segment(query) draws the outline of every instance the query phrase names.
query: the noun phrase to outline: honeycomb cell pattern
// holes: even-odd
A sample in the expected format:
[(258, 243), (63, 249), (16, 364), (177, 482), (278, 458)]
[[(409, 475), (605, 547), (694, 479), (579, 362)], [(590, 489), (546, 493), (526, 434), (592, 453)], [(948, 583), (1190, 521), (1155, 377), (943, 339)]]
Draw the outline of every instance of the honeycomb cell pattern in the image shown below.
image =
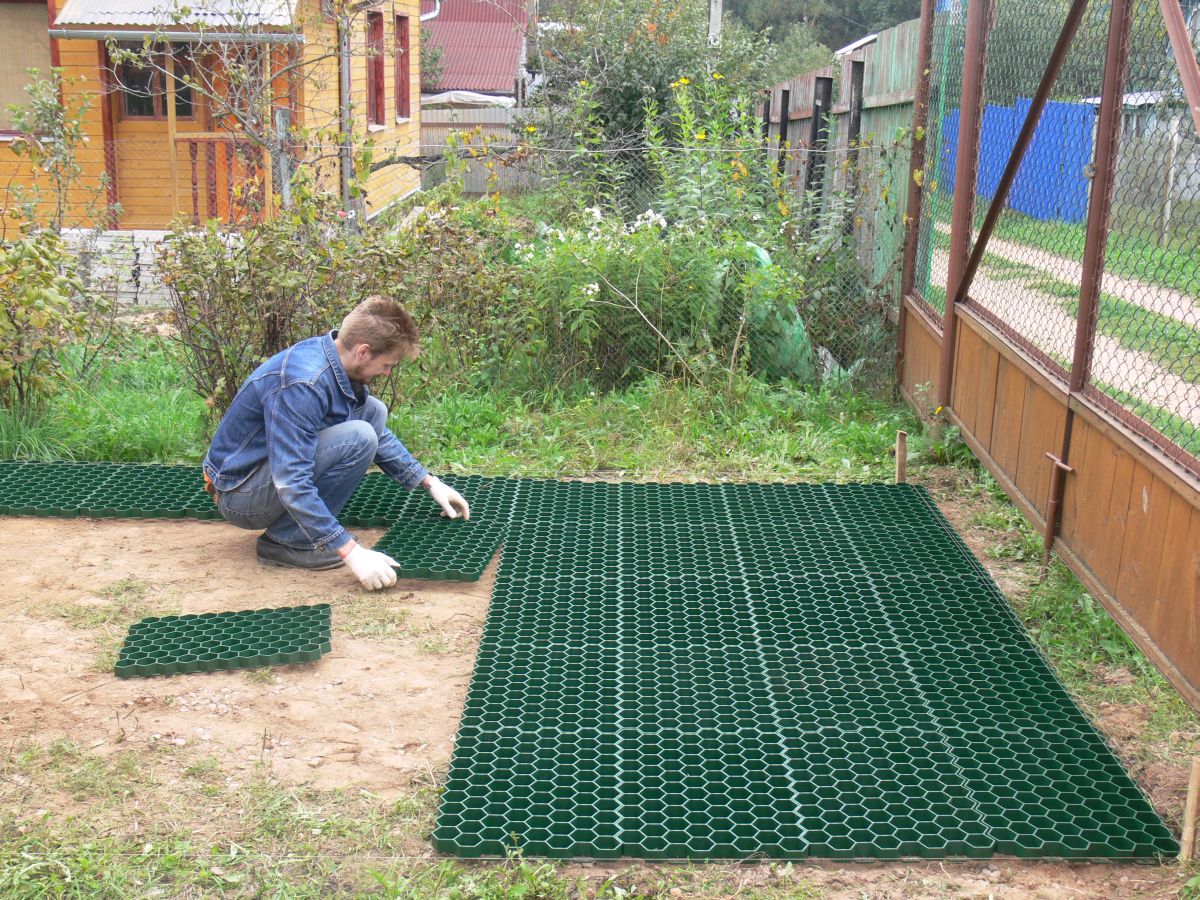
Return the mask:
[[(502, 541), (501, 561), (433, 838), (436, 849), (466, 857), (502, 855), (516, 844), (529, 854), (552, 857), (732, 858), (977, 857), (991, 856), (1151, 858), (1178, 852), (1174, 838), (1056, 678), (998, 589), (922, 488), (910, 485), (648, 484), (447, 477), (471, 502), (471, 522), (442, 521), (424, 491), (406, 491), (382, 475), (368, 475), (340, 515), (348, 527), (389, 526), (378, 546), (398, 557), (412, 577), (476, 578)], [(0, 463), (0, 514), (218, 517), (196, 467)], [(266, 643), (263, 629), (236, 632), (182, 622), (278, 612), (150, 619), (133, 628), (117, 667), (122, 676), (298, 661), (328, 650), (327, 606), (322, 641), (295, 634), (292, 644)]]
[(1055, 677), (993, 582), (920, 487), (906, 485), (667, 485), (529, 481), (514, 494), (497, 578), (433, 839), (436, 849), (465, 857), (500, 856), (516, 845), (529, 855), (553, 857), (728, 858), (989, 857), (1153, 857), (1178, 852), (1172, 835)]
[(403, 578), (468, 581), (478, 581), (504, 538), (508, 528), (475, 520), (459, 521), (442, 518), (435, 512), (424, 518), (407, 520), (393, 526), (376, 544), (374, 549), (386, 553), (399, 562), (398, 575)]
[(210, 495), (205, 493), (203, 476), (199, 466), (176, 466), (151, 464), (0, 462), (0, 515), (83, 516), (99, 518), (180, 518), (217, 519), (221, 517)]
[(329, 604), (260, 609), (251, 611), (146, 618), (131, 626), (121, 650), (114, 674), (123, 678), (293, 664), (316, 660), (331, 649), (331, 608)]

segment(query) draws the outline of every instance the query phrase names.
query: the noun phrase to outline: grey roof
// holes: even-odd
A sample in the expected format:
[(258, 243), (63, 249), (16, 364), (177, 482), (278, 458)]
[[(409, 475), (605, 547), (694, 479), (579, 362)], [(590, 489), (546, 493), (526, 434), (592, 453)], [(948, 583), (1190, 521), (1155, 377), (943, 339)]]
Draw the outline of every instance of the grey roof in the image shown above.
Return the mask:
[(246, 30), (256, 28), (284, 28), (293, 26), (296, 0), (197, 0), (193, 3), (177, 2), (170, 0), (69, 0), (56, 18), (55, 26), (94, 26), (170, 28), (175, 27)]

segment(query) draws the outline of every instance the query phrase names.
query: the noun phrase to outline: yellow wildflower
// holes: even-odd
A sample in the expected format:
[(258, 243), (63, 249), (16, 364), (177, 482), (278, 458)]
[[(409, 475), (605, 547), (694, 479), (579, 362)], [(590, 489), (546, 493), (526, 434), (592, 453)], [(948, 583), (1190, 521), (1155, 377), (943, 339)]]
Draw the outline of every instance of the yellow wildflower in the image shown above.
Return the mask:
[(715, 80), (721, 80), (725, 77), (719, 72), (713, 72), (711, 77)]
[(537, 127), (533, 125), (527, 125), (525, 129), (527, 133), (532, 134), (537, 133)]
[(702, 130), (695, 133), (695, 139), (702, 141), (706, 139), (706, 131)]

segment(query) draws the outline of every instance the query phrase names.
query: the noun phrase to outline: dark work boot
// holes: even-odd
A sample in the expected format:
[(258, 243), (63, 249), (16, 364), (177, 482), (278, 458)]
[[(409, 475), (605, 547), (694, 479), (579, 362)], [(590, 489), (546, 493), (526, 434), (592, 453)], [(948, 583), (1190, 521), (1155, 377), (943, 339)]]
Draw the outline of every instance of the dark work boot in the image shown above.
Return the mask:
[(343, 566), (344, 562), (337, 552), (331, 548), (308, 550), (291, 548), (276, 542), (265, 533), (257, 538), (256, 551), (258, 560), (262, 565), (297, 568), (311, 570), (326, 570)]

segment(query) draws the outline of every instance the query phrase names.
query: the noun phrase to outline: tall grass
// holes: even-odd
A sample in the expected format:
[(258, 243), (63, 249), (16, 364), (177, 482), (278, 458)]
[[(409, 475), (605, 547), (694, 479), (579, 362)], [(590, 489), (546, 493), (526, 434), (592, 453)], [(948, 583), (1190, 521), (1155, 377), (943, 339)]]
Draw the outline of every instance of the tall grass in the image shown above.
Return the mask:
[[(651, 377), (618, 392), (602, 394), (581, 386), (545, 393), (422, 382), (416, 371), (403, 384), (405, 399), (392, 409), (391, 428), (426, 466), (436, 471), (548, 477), (610, 472), (634, 478), (866, 480), (887, 475), (896, 429), (913, 427), (912, 415), (889, 399), (841, 390), (805, 390), (785, 385), (771, 386), (747, 377), (713, 390)], [(160, 338), (125, 337), (119, 350), (89, 380), (67, 382), (37, 413), (0, 412), (0, 459), (198, 462), (205, 452), (212, 427), (203, 401), (194, 393), (174, 347)]]

